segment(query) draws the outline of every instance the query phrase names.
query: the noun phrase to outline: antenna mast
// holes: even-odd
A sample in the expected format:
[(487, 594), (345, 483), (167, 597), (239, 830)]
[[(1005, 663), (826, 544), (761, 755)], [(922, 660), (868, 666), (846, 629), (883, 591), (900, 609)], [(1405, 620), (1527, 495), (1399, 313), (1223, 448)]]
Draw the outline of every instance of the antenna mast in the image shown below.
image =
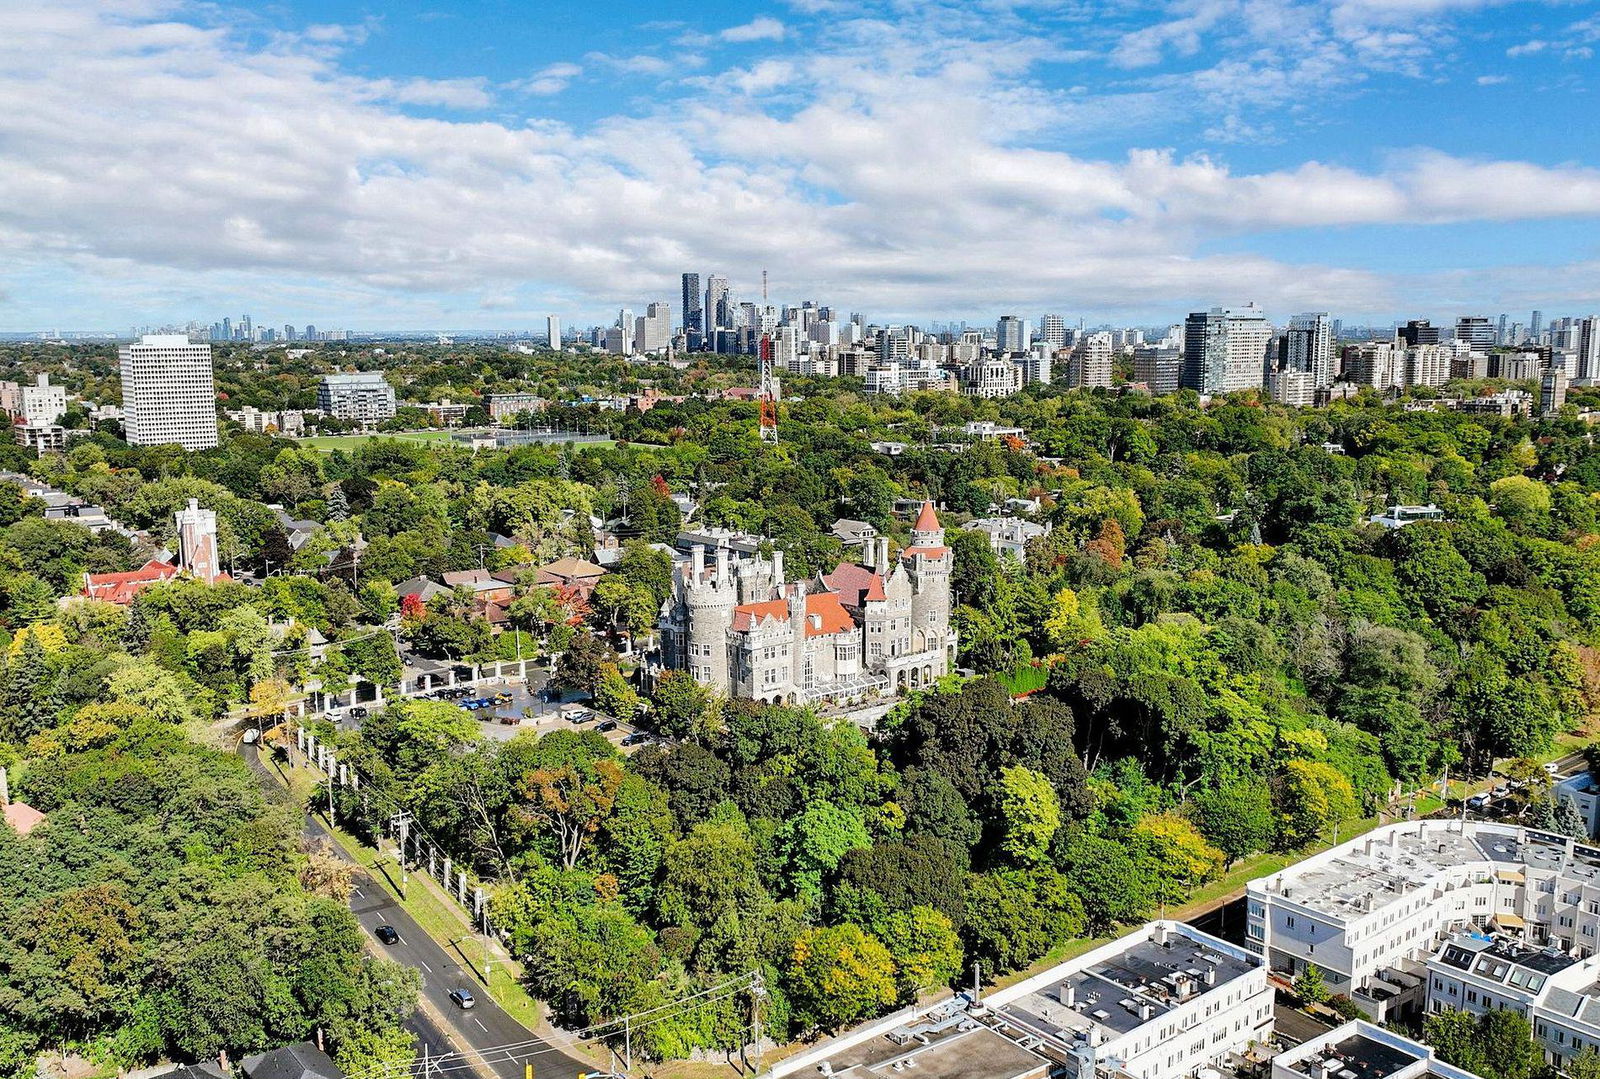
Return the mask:
[(765, 443), (776, 443), (778, 439), (776, 405), (779, 394), (779, 386), (775, 371), (774, 354), (774, 343), (770, 334), (762, 334), (759, 345), (759, 360), (760, 380), (758, 392), (760, 440)]

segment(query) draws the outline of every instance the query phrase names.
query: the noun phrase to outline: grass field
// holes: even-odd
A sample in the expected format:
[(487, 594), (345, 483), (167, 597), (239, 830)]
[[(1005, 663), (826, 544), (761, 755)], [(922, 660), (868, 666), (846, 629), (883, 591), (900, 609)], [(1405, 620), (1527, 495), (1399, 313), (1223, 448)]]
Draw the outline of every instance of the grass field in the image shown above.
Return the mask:
[(324, 451), (331, 451), (335, 449), (352, 450), (370, 441), (381, 439), (391, 439), (405, 442), (424, 443), (447, 440), (453, 432), (446, 430), (429, 430), (388, 434), (358, 435), (327, 435), (307, 437), (298, 440), (302, 445)]

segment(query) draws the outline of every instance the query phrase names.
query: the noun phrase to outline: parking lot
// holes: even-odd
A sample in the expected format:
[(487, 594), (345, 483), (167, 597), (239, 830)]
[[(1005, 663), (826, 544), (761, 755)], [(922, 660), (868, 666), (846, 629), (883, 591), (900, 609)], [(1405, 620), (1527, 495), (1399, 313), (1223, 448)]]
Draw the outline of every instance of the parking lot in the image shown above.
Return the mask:
[(539, 735), (562, 729), (596, 730), (624, 753), (631, 753), (658, 738), (632, 725), (598, 712), (585, 701), (562, 702), (548, 698), (544, 689), (534, 690), (521, 681), (498, 686), (459, 687), (452, 692), (451, 700), (480, 722), (486, 736), (503, 741), (529, 731)]

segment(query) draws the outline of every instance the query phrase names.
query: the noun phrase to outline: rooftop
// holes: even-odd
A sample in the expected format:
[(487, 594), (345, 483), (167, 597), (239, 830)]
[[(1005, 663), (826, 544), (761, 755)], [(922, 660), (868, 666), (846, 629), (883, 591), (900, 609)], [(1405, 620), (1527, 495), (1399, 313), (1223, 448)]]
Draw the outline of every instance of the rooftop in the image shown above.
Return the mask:
[(1292, 1071), (1308, 1076), (1320, 1076), (1324, 1074), (1339, 1079), (1385, 1079), (1417, 1061), (1425, 1058), (1424, 1054), (1408, 1051), (1396, 1045), (1386, 1044), (1360, 1033), (1355, 1033), (1292, 1065)]
[(956, 1010), (951, 1014), (932, 1013), (924, 1021), (897, 1027), (881, 1035), (843, 1047), (826, 1058), (835, 1079), (878, 1079), (908, 1073), (923, 1079), (970, 1079), (976, 1075), (989, 1079), (1029, 1079), (1046, 1075), (1051, 1060)]

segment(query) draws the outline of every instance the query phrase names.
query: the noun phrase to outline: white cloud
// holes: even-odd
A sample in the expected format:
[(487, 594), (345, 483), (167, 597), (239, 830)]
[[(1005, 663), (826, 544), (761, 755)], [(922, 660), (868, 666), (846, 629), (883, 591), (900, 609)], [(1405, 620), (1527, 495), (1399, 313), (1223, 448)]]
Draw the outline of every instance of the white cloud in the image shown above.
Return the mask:
[(760, 16), (747, 23), (725, 29), (718, 35), (722, 41), (733, 43), (741, 43), (759, 41), (781, 41), (785, 34), (785, 25), (777, 19), (769, 16)]
[(1477, 77), (1476, 84), (1480, 86), (1490, 86), (1503, 84), (1509, 82), (1509, 76), (1501, 74), (1483, 75)]
[(652, 76), (665, 76), (677, 71), (703, 66), (704, 58), (692, 53), (679, 54), (669, 58), (644, 53), (625, 56), (621, 56), (595, 51), (586, 54), (585, 60), (622, 73)]
[(1509, 47), (1506, 51), (1506, 56), (1514, 58), (1538, 54), (1549, 48), (1550, 42), (1535, 39), (1520, 45)]
[(556, 62), (548, 65), (527, 78), (510, 83), (510, 88), (526, 93), (542, 96), (554, 95), (565, 90), (572, 80), (582, 75), (584, 69), (580, 65), (568, 62)]
[[(330, 296), (367, 311), (412, 313), (411, 326), (440, 311), (519, 311), (533, 293), (596, 311), (621, 298), (660, 295), (680, 270), (716, 268), (748, 282), (764, 266), (781, 266), (781, 292), (901, 316), (967, 312), (999, 296), (1019, 305), (1062, 301), (1103, 313), (1174, 310), (1191, 301), (1253, 297), (1280, 309), (1313, 304), (1367, 312), (1424, 287), (1394, 275), (1229, 251), (1230, 241), (1284, 229), (1600, 216), (1600, 170), (1405, 152), (1375, 170), (1318, 161), (1244, 172), (1219, 159), (1144, 148), (1110, 160), (1077, 153), (1064, 137), (1092, 125), (1132, 124), (1182, 94), (1218, 104), (1211, 139), (1259, 141), (1272, 133), (1259, 102), (1291, 104), (1333, 81), (1346, 47), (1328, 38), (1306, 39), (1299, 66), (1210, 65), (1195, 79), (1083, 94), (1045, 90), (1015, 73), (1051, 46), (1033, 36), (971, 37), (970, 12), (944, 8), (901, 23), (867, 18), (832, 23), (826, 49), (676, 83), (660, 109), (577, 128), (550, 121), (460, 120), (409, 115), (400, 103), (477, 108), (492, 94), (479, 80), (371, 79), (349, 74), (322, 42), (250, 45), (225, 30), (64, 0), (45, 11), (0, 8), (0, 247), (9, 253), (2, 283), (11, 296), (163, 314), (191, 312), (196, 295)], [(592, 53), (588, 64), (655, 77), (682, 71), (692, 60)], [(537, 94), (584, 73), (578, 63), (551, 64), (510, 87)], [(1548, 268), (1547, 288), (1573, 295), (1558, 266)]]

